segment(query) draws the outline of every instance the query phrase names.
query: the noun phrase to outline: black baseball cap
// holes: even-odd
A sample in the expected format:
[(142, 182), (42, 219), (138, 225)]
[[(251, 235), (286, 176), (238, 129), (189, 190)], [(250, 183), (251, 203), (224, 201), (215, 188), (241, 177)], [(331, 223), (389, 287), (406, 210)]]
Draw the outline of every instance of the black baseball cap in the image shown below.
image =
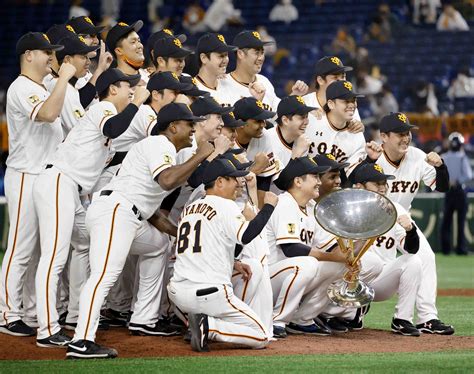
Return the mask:
[(408, 117), (403, 113), (399, 112), (395, 112), (385, 116), (381, 120), (379, 126), (380, 132), (385, 133), (393, 132), (398, 133), (409, 131), (413, 129), (418, 129), (418, 127), (414, 125), (410, 124)]
[(193, 53), (192, 51), (183, 47), (181, 41), (177, 38), (161, 38), (163, 39), (158, 39), (154, 45), (153, 50), (153, 56), (155, 60), (160, 56), (163, 57), (184, 58)]
[(328, 153), (326, 154), (319, 154), (312, 158), (316, 161), (316, 163), (321, 166), (328, 166), (330, 167), (329, 171), (332, 171), (341, 170), (345, 168), (351, 164), (348, 162), (341, 163), (337, 162), (335, 157), (332, 154)]
[(67, 23), (68, 25), (72, 26), (77, 34), (90, 35), (96, 35), (104, 30), (105, 26), (96, 26), (89, 17), (85, 16), (81, 16), (79, 17), (75, 17), (70, 19)]
[(245, 125), (245, 122), (239, 119), (236, 119), (235, 115), (233, 111), (230, 112), (222, 115), (222, 118), (224, 123), (224, 127), (232, 128), (236, 128), (241, 127)]
[(237, 34), (234, 38), (232, 44), (240, 49), (247, 48), (256, 48), (254, 49), (262, 48), (266, 45), (273, 44), (270, 40), (265, 42), (261, 40), (261, 35), (256, 31), (252, 31), (246, 30)]
[(153, 58), (152, 57), (151, 53), (157, 40), (164, 38), (175, 38), (179, 39), (183, 44), (187, 39), (186, 35), (182, 34), (176, 35), (175, 36), (172, 30), (165, 28), (164, 29), (157, 31), (150, 35), (146, 43), (145, 49), (146, 51), (146, 55), (151, 59)]
[(291, 95), (293, 96), (288, 96), (283, 98), (278, 105), (277, 110), (278, 119), (285, 115), (292, 115), (296, 114), (303, 115), (308, 113), (318, 108), (307, 106), (301, 96), (297, 96)]
[(196, 97), (203, 96), (209, 96), (210, 94), (209, 92), (202, 90), (198, 89), (196, 78), (186, 75), (181, 75), (179, 78), (182, 83), (188, 83), (192, 85), (190, 89), (186, 90), (182, 90), (184, 91), (182, 93), (188, 96)]
[(345, 80), (333, 81), (327, 88), (326, 91), (326, 100), (345, 99), (349, 99), (365, 97), (366, 96), (358, 94), (353, 91), (353, 86), (351, 82)]
[(51, 42), (51, 43), (55, 44), (59, 44), (58, 42), (62, 39), (69, 36), (73, 36), (77, 35), (74, 28), (72, 26), (64, 24), (56, 24), (52, 26), (47, 30), (46, 34)]
[(159, 90), (168, 89), (177, 91), (182, 92), (191, 88), (191, 84), (182, 83), (179, 78), (175, 73), (171, 72), (157, 72), (151, 76), (147, 84), (147, 88), (150, 92), (154, 90), (161, 91)]
[(360, 164), (354, 169), (349, 178), (352, 184), (360, 183), (373, 182), (377, 182), (387, 180), (391, 180), (395, 179), (395, 175), (390, 175), (384, 174), (382, 167), (380, 165), (372, 163), (364, 163), (366, 162)]
[(108, 89), (111, 84), (122, 81), (126, 81), (130, 82), (130, 86), (135, 86), (139, 82), (141, 78), (140, 74), (132, 75), (128, 75), (124, 73), (120, 70), (116, 68), (109, 68), (100, 75), (97, 80), (95, 85), (97, 92), (99, 95), (103, 92)]
[(222, 115), (230, 112), (235, 108), (231, 107), (224, 107), (219, 104), (212, 96), (208, 96), (206, 97), (198, 97), (190, 106), (193, 113), (198, 116), (204, 116), (210, 114), (217, 114)]
[(18, 39), (16, 46), (16, 53), (18, 56), (24, 53), (28, 50), (47, 50), (58, 51), (64, 48), (64, 45), (55, 44), (51, 44), (50, 40), (46, 34), (39, 32), (29, 32)]
[(129, 25), (124, 22), (119, 22), (113, 27), (109, 31), (106, 38), (106, 44), (109, 50), (109, 51), (113, 52), (116, 47), (117, 42), (128, 34), (133, 31), (138, 32), (143, 26), (143, 21), (139, 20)]
[(236, 156), (236, 155), (242, 153), (243, 149), (241, 148), (237, 148), (239, 149), (230, 149), (218, 157), (230, 160), (238, 170), (245, 170), (249, 168), (253, 163), (253, 162), (248, 161), (250, 162), (242, 163)]
[(219, 53), (228, 52), (234, 51), (238, 49), (236, 46), (230, 45), (227, 44), (223, 35), (215, 33), (207, 33), (199, 38), (196, 49), (197, 53), (206, 53), (215, 52)]
[(222, 177), (242, 177), (248, 174), (250, 172), (247, 170), (239, 170), (231, 160), (224, 158), (216, 158), (209, 163), (205, 169), (203, 177), (203, 183), (206, 184), (216, 180), (217, 178)]
[(252, 97), (245, 97), (247, 98), (242, 98), (235, 102), (233, 111), (236, 118), (241, 120), (246, 121), (250, 119), (259, 120), (265, 120), (273, 118), (277, 113), (265, 109), (264, 104), (260, 101)]
[(156, 124), (152, 130), (151, 135), (157, 135), (161, 131), (166, 130), (171, 122), (184, 120), (187, 121), (198, 122), (206, 120), (204, 117), (195, 116), (188, 105), (181, 103), (177, 103), (173, 102), (173, 103), (168, 104), (161, 108), (157, 115)]
[(317, 76), (325, 76), (331, 74), (338, 74), (347, 72), (353, 70), (353, 68), (349, 66), (344, 66), (342, 62), (338, 57), (334, 56), (325, 56), (319, 60), (316, 64), (314, 74)]
[(281, 172), (278, 178), (274, 182), (277, 187), (281, 190), (287, 190), (294, 178), (305, 175), (310, 174), (321, 174), (326, 172), (330, 170), (330, 166), (321, 166), (316, 163), (313, 158), (307, 157), (301, 157), (297, 158), (291, 159), (287, 165)]
[(62, 60), (67, 55), (71, 56), (76, 55), (86, 55), (91, 52), (96, 51), (100, 46), (88, 46), (85, 41), (84, 37), (77, 35), (72, 35), (67, 37), (60, 39), (58, 43), (64, 45), (64, 49), (61, 50), (56, 53), (57, 60)]

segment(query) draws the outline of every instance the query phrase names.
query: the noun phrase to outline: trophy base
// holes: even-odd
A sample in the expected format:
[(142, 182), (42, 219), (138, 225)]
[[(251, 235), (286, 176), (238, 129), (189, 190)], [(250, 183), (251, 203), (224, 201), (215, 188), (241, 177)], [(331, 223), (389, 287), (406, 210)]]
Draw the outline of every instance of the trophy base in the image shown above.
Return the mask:
[(329, 299), (339, 306), (349, 308), (347, 307), (358, 308), (367, 305), (374, 299), (374, 290), (369, 286), (362, 282), (358, 281), (354, 290), (350, 289), (350, 284), (343, 280), (339, 280), (332, 283), (328, 288), (327, 292)]

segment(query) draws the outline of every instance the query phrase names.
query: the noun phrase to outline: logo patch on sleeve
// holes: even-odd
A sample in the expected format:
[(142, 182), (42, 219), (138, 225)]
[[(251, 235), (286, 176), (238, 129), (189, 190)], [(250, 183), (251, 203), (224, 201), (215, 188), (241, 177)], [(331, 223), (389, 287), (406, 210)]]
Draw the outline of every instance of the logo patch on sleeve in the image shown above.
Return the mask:
[(170, 155), (166, 154), (164, 156), (164, 162), (167, 164), (172, 164), (173, 159), (172, 158)]
[(288, 223), (290, 224), (287, 224), (287, 230), (289, 234), (295, 234), (296, 232), (296, 224), (292, 223)]
[(78, 109), (77, 109), (75, 110), (74, 111), (74, 116), (78, 119), (82, 118), (84, 116), (84, 112), (83, 112)]
[(38, 96), (36, 95), (30, 95), (32, 96), (28, 96), (30, 97), (28, 98), (32, 104), (38, 103), (40, 100)]

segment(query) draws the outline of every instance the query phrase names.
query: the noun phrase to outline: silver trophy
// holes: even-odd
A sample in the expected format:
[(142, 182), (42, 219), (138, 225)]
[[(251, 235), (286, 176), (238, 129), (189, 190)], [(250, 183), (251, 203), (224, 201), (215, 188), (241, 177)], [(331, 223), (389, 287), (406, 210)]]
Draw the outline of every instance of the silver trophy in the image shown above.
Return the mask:
[[(374, 292), (371, 287), (359, 280), (360, 270), (358, 264), (359, 260), (371, 246), (377, 237), (389, 231), (397, 221), (397, 213), (394, 204), (386, 197), (377, 193), (366, 190), (349, 188), (335, 191), (323, 197), (316, 206), (314, 213), (317, 221), (324, 229), (337, 237), (337, 241), (342, 251), (346, 256), (347, 260), (346, 264), (348, 268), (342, 279), (334, 282), (328, 288), (328, 296), (336, 304), (343, 307), (360, 307), (368, 304), (374, 299)], [(366, 240), (361, 249), (355, 254), (354, 245), (354, 240)]]

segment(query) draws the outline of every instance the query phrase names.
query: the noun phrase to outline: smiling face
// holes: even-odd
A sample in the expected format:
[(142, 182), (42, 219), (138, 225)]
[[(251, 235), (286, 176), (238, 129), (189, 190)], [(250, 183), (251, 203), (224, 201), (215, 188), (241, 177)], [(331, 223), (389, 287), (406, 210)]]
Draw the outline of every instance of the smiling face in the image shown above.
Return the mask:
[(321, 180), (319, 175), (311, 174), (307, 174), (300, 177), (296, 177), (294, 181), (294, 185), (300, 192), (304, 196), (307, 201), (319, 197), (319, 188), (321, 185)]
[(221, 197), (232, 200), (236, 200), (239, 193), (239, 189), (241, 188), (241, 181), (235, 177), (231, 177), (227, 176), (225, 177), (219, 177), (216, 181), (215, 185), (219, 190)]
[(341, 183), (340, 173), (339, 169), (334, 171), (329, 171), (320, 176), (321, 182), (320, 191), (319, 189), (320, 196), (323, 196), (335, 190), (340, 189)]
[(157, 59), (157, 71), (163, 72), (167, 72), (168, 71), (177, 74), (178, 76), (181, 75), (185, 66), (185, 58), (181, 58), (169, 57), (165, 58), (160, 56)]
[(206, 54), (202, 53), (200, 58), (201, 58), (202, 63), (208, 70), (211, 74), (216, 76), (220, 76), (226, 73), (226, 71), (229, 61), (228, 52), (217, 53), (219, 52), (211, 52), (208, 57)]
[(221, 115), (217, 114), (210, 114), (206, 116), (206, 120), (199, 123), (199, 131), (203, 139), (208, 141), (212, 141), (216, 139), (220, 134), (224, 124)]
[(386, 180), (382, 180), (377, 182), (369, 181), (362, 184), (358, 183), (356, 187), (365, 189), (369, 191), (378, 193), (382, 195), (384, 195), (387, 193), (388, 189), (387, 181)]
[(172, 122), (169, 126), (172, 132), (176, 135), (175, 139), (175, 145), (178, 150), (183, 149), (181, 148), (191, 147), (193, 142), (195, 130), (193, 122), (189, 121), (182, 120), (178, 121)]
[(231, 142), (231, 146), (232, 148), (235, 144), (235, 141), (237, 137), (237, 133), (236, 128), (224, 127), (221, 130), (221, 134), (227, 137)]
[(74, 55), (72, 56), (66, 56), (64, 60), (66, 62), (68, 62), (72, 64), (76, 69), (75, 77), (78, 78), (82, 77), (86, 75), (89, 69), (90, 65), (90, 58), (86, 55)]
[(386, 133), (381, 133), (381, 137), (383, 144), (383, 149), (391, 155), (396, 157), (397, 159), (391, 161), (397, 161), (403, 157), (408, 151), (409, 146), (411, 141), (411, 135), (410, 131), (407, 131), (399, 133), (392, 132)]
[(337, 121), (344, 122), (348, 122), (352, 120), (357, 107), (357, 103), (356, 98), (351, 99), (340, 99), (328, 100), (328, 105), (330, 109), (331, 116), (333, 116)]
[(22, 64), (28, 65), (29, 69), (33, 69), (43, 78), (52, 72), (53, 52), (48, 50), (27, 50), (21, 57)]
[(247, 137), (252, 138), (261, 138), (263, 135), (263, 130), (265, 127), (265, 121), (263, 120), (258, 120), (250, 119), (248, 120), (247, 120), (245, 125), (241, 128), (244, 133), (245, 133)]
[(290, 138), (295, 139), (304, 134), (306, 130), (309, 121), (308, 114), (295, 114), (289, 117), (283, 116), (282, 121), (282, 126), (284, 126), (287, 131)]
[(257, 74), (261, 71), (265, 58), (264, 51), (262, 47), (257, 49), (253, 48), (246, 48), (238, 51), (237, 56), (239, 64), (247, 71), (252, 74)]
[(128, 59), (134, 62), (143, 62), (145, 58), (143, 52), (143, 44), (141, 43), (139, 35), (135, 31), (131, 31), (127, 36), (119, 41), (115, 50), (116, 55), (125, 59)]

